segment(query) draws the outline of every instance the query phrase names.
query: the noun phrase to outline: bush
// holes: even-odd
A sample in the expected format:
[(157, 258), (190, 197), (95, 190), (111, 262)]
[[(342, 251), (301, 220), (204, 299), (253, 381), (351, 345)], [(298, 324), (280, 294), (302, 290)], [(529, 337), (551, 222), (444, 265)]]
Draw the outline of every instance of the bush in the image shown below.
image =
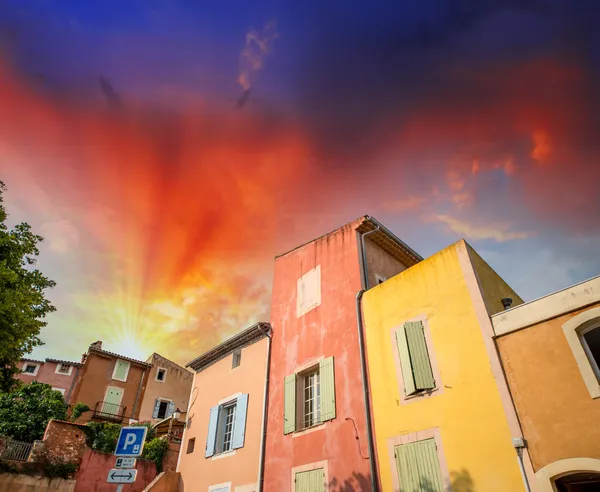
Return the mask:
[(84, 403), (80, 402), (77, 402), (73, 407), (71, 415), (71, 421), (75, 422), (82, 414), (88, 411), (90, 411), (90, 407)]
[(91, 448), (98, 451), (106, 453), (113, 453), (115, 450), (117, 441), (121, 427), (119, 424), (108, 423), (88, 422), (86, 427), (87, 445)]
[(65, 463), (44, 463), (42, 467), (42, 472), (44, 476), (51, 479), (56, 478), (68, 479), (72, 478), (78, 469), (78, 464), (71, 462)]
[(162, 463), (165, 456), (169, 447), (169, 443), (167, 439), (159, 438), (155, 438), (150, 441), (146, 442), (145, 446), (143, 451), (142, 458), (151, 460), (155, 462), (158, 474), (162, 472)]

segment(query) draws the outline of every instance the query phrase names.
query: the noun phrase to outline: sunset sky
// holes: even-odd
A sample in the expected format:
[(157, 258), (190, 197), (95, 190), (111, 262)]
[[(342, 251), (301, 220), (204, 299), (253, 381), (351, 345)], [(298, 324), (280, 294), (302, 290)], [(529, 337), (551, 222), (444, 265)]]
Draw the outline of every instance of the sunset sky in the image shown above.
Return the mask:
[(48, 295), (57, 308), (40, 337), (47, 343), (32, 356), (78, 359), (90, 343), (101, 338), (106, 349), (144, 359), (155, 351), (182, 364), (258, 319), (267, 321), (274, 256), (365, 214), (374, 215), (425, 258), (463, 237), (528, 301), (600, 273), (600, 32), (596, 26), (600, 8), (595, 0), (490, 0), (359, 2), (335, 0), (194, 2), (187, 0), (0, 0), (0, 178), (9, 187), (5, 197), (10, 223), (27, 220), (44, 238), (38, 267), (58, 284)]

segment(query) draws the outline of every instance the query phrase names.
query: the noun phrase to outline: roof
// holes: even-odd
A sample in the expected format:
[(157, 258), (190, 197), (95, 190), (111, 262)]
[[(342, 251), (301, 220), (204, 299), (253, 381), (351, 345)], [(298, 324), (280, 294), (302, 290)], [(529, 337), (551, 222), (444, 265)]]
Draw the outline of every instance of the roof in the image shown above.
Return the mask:
[(90, 346), (88, 350), (90, 352), (95, 352), (101, 354), (107, 355), (131, 362), (140, 366), (149, 368), (153, 366), (148, 363), (131, 358), (115, 353), (94, 347), (95, 346)]
[(198, 372), (237, 349), (254, 342), (266, 336), (268, 336), (272, 329), (270, 324), (266, 322), (258, 322), (211, 349), (190, 362), (186, 366), (191, 368)]
[(156, 356), (167, 361), (171, 364), (178, 367), (191, 374), (187, 367), (181, 366), (181, 365), (174, 362), (170, 359), (156, 352), (155, 352), (147, 358), (149, 359), (145, 362), (150, 363), (149, 361), (153, 360), (155, 355)]
[(401, 259), (404, 264), (409, 267), (423, 260), (423, 258), (382, 224), (373, 217), (365, 215), (336, 229), (304, 243), (280, 255), (276, 255), (276, 259), (286, 255), (306, 245), (332, 234), (337, 231), (355, 223), (359, 222), (358, 226), (356, 230), (361, 233), (376, 231), (369, 235), (367, 238), (393, 256)]
[(37, 364), (42, 364), (45, 362), (41, 360), (39, 360), (28, 358), (21, 358), (21, 361), (30, 362), (39, 363)]
[(78, 363), (80, 362), (75, 362), (64, 360), (48, 358), (46, 358), (45, 361), (47, 362), (51, 362), (59, 364), (65, 364), (74, 366), (79, 367), (80, 367), (84, 364)]

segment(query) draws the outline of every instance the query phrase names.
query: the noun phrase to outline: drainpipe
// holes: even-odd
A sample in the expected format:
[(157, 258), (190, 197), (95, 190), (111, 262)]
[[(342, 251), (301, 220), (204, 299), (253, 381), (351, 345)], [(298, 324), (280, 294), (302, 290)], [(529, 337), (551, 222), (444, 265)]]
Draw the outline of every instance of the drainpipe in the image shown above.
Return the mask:
[(266, 374), (263, 405), (263, 417), (262, 428), (261, 445), (259, 463), (259, 476), (257, 492), (261, 492), (263, 491), (266, 445), (267, 426), (268, 406), (268, 394), (270, 370), (271, 343), (272, 341), (272, 330), (270, 327), (265, 334), (268, 339)]
[(356, 304), (359, 346), (361, 363), (361, 371), (366, 417), (367, 432), (370, 464), (370, 470), (372, 481), (372, 492), (378, 492), (378, 480), (374, 445), (370, 406), (370, 400), (367, 375), (367, 369), (365, 351), (363, 336), (363, 326), (362, 317), (361, 300), (365, 290), (362, 290), (357, 293), (356, 300)]
[(366, 421), (368, 443), (370, 464), (370, 470), (372, 482), (372, 492), (378, 492), (379, 488), (373, 432), (370, 405), (370, 394), (368, 382), (367, 368), (363, 328), (363, 322), (361, 302), (364, 292), (369, 288), (368, 271), (365, 242), (365, 237), (380, 230), (380, 224), (374, 230), (361, 234), (361, 255), (362, 261), (363, 289), (356, 294), (356, 309), (359, 347), (361, 363), (361, 373), (364, 398)]
[(531, 492), (526, 473), (523, 461), (523, 451), (526, 446), (525, 440), (522, 438), (513, 438), (513, 446), (515, 447), (520, 470), (525, 487), (526, 492)]

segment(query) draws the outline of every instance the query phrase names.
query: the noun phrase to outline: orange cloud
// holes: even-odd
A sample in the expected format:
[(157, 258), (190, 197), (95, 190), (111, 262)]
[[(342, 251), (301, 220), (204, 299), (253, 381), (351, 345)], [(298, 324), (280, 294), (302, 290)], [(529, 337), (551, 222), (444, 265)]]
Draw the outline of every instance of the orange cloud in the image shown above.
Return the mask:
[(547, 160), (551, 153), (551, 150), (548, 133), (542, 130), (537, 130), (539, 131), (534, 132), (532, 136), (534, 147), (531, 153), (531, 157), (539, 163), (544, 164)]

